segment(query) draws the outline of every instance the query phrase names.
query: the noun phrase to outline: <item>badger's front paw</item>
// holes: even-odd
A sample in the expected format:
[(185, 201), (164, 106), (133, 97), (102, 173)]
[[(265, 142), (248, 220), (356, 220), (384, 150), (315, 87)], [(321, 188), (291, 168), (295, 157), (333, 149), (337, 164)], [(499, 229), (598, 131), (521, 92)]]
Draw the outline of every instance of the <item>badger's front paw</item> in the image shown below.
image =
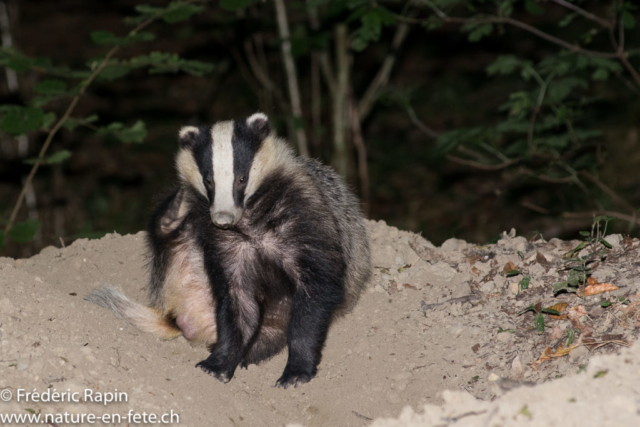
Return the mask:
[(233, 378), (236, 366), (229, 366), (229, 364), (221, 363), (212, 355), (206, 359), (198, 363), (196, 367), (201, 369), (210, 375), (213, 376), (219, 380), (224, 383), (228, 382)]
[(315, 370), (303, 369), (296, 369), (287, 366), (284, 371), (281, 377), (277, 381), (275, 387), (281, 387), (286, 389), (290, 386), (296, 388), (300, 385), (307, 383), (315, 376)]

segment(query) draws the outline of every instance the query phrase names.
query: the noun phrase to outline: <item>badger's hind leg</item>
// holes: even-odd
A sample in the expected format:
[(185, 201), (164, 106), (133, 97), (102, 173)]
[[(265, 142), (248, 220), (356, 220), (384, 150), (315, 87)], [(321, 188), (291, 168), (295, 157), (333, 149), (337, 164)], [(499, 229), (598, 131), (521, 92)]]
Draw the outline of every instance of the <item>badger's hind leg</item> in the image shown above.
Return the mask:
[(246, 368), (251, 364), (258, 364), (276, 355), (286, 346), (287, 342), (286, 338), (288, 322), (291, 310), (291, 299), (285, 298), (268, 307), (263, 316), (260, 328), (250, 342), (244, 356), (241, 367)]

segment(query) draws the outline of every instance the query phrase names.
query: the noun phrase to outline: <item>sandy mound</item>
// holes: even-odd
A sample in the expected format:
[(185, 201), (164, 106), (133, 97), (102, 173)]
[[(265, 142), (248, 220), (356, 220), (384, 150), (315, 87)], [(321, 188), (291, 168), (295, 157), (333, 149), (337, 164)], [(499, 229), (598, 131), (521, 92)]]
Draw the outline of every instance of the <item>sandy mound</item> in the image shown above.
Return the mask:
[[(111, 235), (99, 240), (79, 240), (65, 249), (49, 247), (27, 260), (0, 259), (0, 390), (10, 390), (9, 402), (0, 402), (0, 414), (135, 414), (160, 415), (173, 412), (184, 426), (247, 426), (298, 423), (310, 426), (367, 426), (376, 418), (397, 416), (406, 404), (417, 409), (426, 404), (442, 404), (442, 390), (464, 390), (466, 394), (444, 393), (445, 407), (428, 407), (425, 416), (403, 412), (403, 419), (439, 425), (453, 422), (479, 424), (489, 418), (497, 423), (526, 422), (538, 423), (544, 411), (536, 402), (547, 394), (556, 395), (558, 408), (574, 414), (594, 399), (603, 383), (629, 392), (616, 411), (627, 411), (637, 384), (605, 358), (596, 362), (613, 366), (603, 378), (594, 379), (594, 363), (570, 381), (555, 381), (540, 388), (521, 387), (508, 395), (508, 404), (487, 403), (505, 388), (521, 382), (539, 383), (575, 372), (595, 354), (619, 350), (637, 337), (638, 241), (610, 235), (611, 248), (593, 270), (593, 281), (617, 284), (620, 290), (583, 298), (568, 293), (553, 297), (552, 285), (569, 277), (561, 256), (578, 243), (555, 240), (530, 242), (506, 233), (498, 244), (482, 247), (451, 239), (438, 249), (419, 236), (371, 221), (375, 275), (354, 312), (332, 326), (317, 379), (300, 388), (285, 390), (272, 387), (286, 364), (285, 352), (259, 366), (237, 371), (233, 381), (224, 385), (193, 366), (208, 355), (206, 349), (192, 347), (182, 338), (166, 342), (138, 332), (105, 310), (82, 301), (83, 294), (106, 284), (116, 285), (137, 301), (145, 301), (146, 262), (143, 233), (125, 236)], [(545, 330), (537, 334), (534, 311), (518, 315), (527, 306), (547, 307), (565, 301), (568, 319), (552, 319), (545, 314)], [(554, 354), (572, 335), (570, 354), (539, 362), (542, 353)], [(617, 363), (637, 376), (636, 351), (629, 364)], [(525, 274), (531, 277), (528, 290), (518, 286)], [(67, 392), (71, 398), (53, 399), (52, 392)], [(42, 394), (37, 402), (23, 394), (34, 391)], [(75, 402), (82, 399), (91, 391), (94, 402)], [(577, 386), (584, 395), (566, 394)], [(62, 425), (68, 423), (57, 417), (50, 425)], [(507, 278), (513, 266), (521, 273)], [(124, 418), (115, 425), (135, 424)], [(106, 404), (95, 399), (121, 400)]]

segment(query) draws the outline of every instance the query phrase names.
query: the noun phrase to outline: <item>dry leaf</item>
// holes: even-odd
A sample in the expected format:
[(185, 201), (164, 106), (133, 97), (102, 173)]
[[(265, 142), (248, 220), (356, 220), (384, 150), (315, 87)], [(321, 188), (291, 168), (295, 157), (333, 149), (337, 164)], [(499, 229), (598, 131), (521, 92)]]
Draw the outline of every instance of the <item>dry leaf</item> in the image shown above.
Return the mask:
[(504, 269), (504, 273), (505, 275), (514, 270), (518, 270), (516, 266), (513, 262), (509, 261), (505, 266)]
[[(547, 308), (560, 312), (558, 313), (562, 313), (568, 306), (568, 303), (559, 303)], [(559, 315), (550, 315), (551, 318), (555, 319), (566, 320), (568, 316), (565, 314), (561, 314)]]
[(575, 348), (579, 345), (575, 344), (568, 347), (564, 347), (563, 345), (559, 346), (555, 351), (549, 347), (546, 347), (539, 359), (532, 364), (540, 365), (545, 361), (564, 356), (568, 354)]
[(579, 318), (588, 314), (584, 306), (583, 305), (579, 305), (573, 307), (569, 309), (567, 315), (568, 313), (569, 318)]
[[(599, 283), (595, 284), (591, 284), (585, 287), (585, 296), (590, 296), (602, 293), (619, 289), (618, 287), (612, 284), (608, 283)], [(577, 293), (578, 296), (582, 296), (582, 294), (579, 290)]]
[(586, 281), (587, 285), (594, 285), (598, 284), (598, 280), (593, 277), (588, 277)]

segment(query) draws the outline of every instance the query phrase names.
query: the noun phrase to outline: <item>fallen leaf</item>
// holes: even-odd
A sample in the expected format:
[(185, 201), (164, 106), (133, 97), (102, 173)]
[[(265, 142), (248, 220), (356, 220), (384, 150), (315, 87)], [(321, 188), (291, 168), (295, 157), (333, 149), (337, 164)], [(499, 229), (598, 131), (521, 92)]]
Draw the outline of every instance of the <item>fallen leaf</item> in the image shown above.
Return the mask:
[(573, 307), (569, 309), (567, 315), (568, 313), (569, 318), (579, 318), (588, 314), (584, 306), (583, 305), (579, 305)]
[(510, 261), (505, 265), (505, 266), (503, 270), (505, 275), (512, 271), (516, 270), (516, 271), (518, 270), (514, 263)]
[[(558, 303), (550, 307), (547, 308), (553, 310), (554, 310), (560, 313), (561, 313), (568, 307), (568, 303)], [(556, 319), (564, 320), (568, 318), (567, 314), (561, 314), (559, 315), (550, 315), (551, 318)]]
[[(585, 287), (584, 292), (585, 296), (590, 296), (602, 293), (619, 289), (618, 287), (612, 284), (608, 283), (598, 283), (596, 284), (591, 284)], [(576, 295), (583, 296), (579, 289)]]
[(541, 365), (545, 361), (564, 356), (568, 354), (575, 348), (579, 345), (575, 344), (568, 347), (561, 345), (554, 351), (552, 348), (548, 347), (545, 348), (542, 354), (538, 360), (532, 363), (532, 365), (536, 364), (537, 366)]
[(586, 281), (587, 285), (594, 285), (598, 284), (598, 280), (593, 277), (588, 277)]

